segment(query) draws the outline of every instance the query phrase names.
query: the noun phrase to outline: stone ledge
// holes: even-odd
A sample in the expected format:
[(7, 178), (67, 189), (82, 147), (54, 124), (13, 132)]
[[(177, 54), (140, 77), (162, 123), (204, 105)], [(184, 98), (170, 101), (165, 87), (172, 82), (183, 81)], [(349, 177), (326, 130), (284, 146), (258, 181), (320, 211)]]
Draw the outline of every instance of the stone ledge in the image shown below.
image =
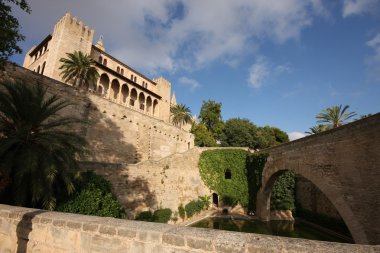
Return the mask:
[[(65, 213), (51, 212), (41, 210), (9, 206), (0, 204), (0, 226), (9, 226), (8, 234), (0, 233), (0, 241), (9, 242), (4, 246), (0, 244), (0, 253), (16, 247), (22, 238), (32, 245), (41, 245), (45, 250), (40, 252), (52, 252), (59, 249), (63, 252), (67, 252), (71, 250), (88, 252), (94, 249), (100, 252), (116, 252), (124, 247), (132, 252), (162, 252), (184, 252), (315, 252), (348, 252), (357, 253), (380, 252), (380, 246), (346, 244), (307, 240), (236, 232), (178, 226), (172, 225), (98, 217)], [(49, 234), (58, 244), (50, 244), (41, 238), (45, 238), (44, 233)], [(59, 233), (53, 231), (60, 231)]]

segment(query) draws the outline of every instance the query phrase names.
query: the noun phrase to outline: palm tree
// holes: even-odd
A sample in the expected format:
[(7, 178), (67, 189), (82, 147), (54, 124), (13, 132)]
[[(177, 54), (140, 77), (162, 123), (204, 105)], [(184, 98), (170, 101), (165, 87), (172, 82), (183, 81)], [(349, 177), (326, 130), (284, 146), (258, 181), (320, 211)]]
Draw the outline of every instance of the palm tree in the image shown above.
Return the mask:
[(178, 105), (171, 106), (170, 110), (171, 116), (171, 121), (173, 124), (173, 125), (181, 127), (184, 124), (191, 123), (192, 121), (191, 113), (190, 108), (183, 104), (176, 104)]
[(330, 129), (331, 128), (327, 125), (318, 125), (314, 126), (310, 128), (309, 127), (310, 131), (307, 131), (304, 133), (309, 134), (315, 134), (323, 132)]
[(316, 114), (317, 122), (318, 123), (329, 123), (329, 125), (333, 128), (337, 127), (345, 123), (343, 122), (357, 115), (356, 114), (355, 112), (348, 112), (346, 114), (346, 110), (350, 107), (348, 105), (344, 106), (343, 110), (341, 105), (338, 106), (334, 106), (327, 108), (317, 115)]
[(60, 74), (66, 83), (72, 81), (74, 86), (78, 85), (80, 87), (85, 86), (87, 90), (91, 85), (93, 89), (96, 89), (96, 83), (99, 77), (99, 73), (97, 71), (95, 67), (96, 62), (92, 59), (86, 54), (84, 54), (80, 51), (74, 51), (74, 53), (67, 53), (67, 58), (61, 58), (60, 60), (63, 64), (58, 68), (62, 70)]
[(10, 178), (10, 183), (5, 191), (9, 200), (12, 204), (45, 208), (51, 210), (55, 207), (56, 197), (66, 193), (71, 194), (74, 190), (73, 180), (78, 174), (79, 168), (76, 159), (83, 156), (87, 152), (86, 147), (87, 143), (84, 138), (75, 133), (66, 130), (81, 121), (77, 118), (60, 116), (61, 111), (71, 104), (55, 95), (47, 97), (47, 91), (40, 84), (34, 85), (29, 85), (22, 82), (13, 83), (7, 82), (0, 82), (0, 178)]

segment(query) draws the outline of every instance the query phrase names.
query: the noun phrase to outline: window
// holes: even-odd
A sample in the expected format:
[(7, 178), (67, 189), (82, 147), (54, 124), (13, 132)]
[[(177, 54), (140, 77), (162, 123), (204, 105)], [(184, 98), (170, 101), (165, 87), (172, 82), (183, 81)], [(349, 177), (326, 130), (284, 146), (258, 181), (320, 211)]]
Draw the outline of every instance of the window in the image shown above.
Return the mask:
[(98, 60), (101, 64), (103, 61), (103, 60), (102, 56), (99, 56), (99, 60)]
[(130, 99), (130, 104), (129, 102), (130, 106), (134, 106), (134, 102), (136, 102), (132, 99)]
[(120, 73), (120, 67), (118, 65), (116, 72), (119, 73)]
[(137, 82), (137, 77), (134, 77), (134, 82)]
[(225, 172), (225, 179), (231, 179), (232, 178), (232, 174), (230, 169), (226, 169)]
[(45, 61), (42, 66), (41, 74), (45, 73), (44, 72), (45, 67), (46, 63)]
[(104, 59), (103, 61), (103, 65), (107, 66), (107, 59)]
[(124, 75), (124, 69), (121, 69), (121, 74)]

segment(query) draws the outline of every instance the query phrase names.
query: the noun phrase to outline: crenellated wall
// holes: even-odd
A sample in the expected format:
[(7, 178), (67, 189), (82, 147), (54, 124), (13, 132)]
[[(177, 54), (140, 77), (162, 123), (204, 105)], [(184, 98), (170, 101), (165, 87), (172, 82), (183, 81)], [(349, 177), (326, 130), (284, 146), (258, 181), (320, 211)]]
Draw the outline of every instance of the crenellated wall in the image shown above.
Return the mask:
[(188, 227), (155, 223), (132, 221), (118, 219), (53, 212), (42, 210), (0, 205), (0, 252), (35, 252), (44, 253), (57, 252), (62, 253), (85, 252), (111, 253), (122, 252), (145, 253), (155, 252), (160, 253), (209, 253), (216, 252), (225, 253), (229, 252), (244, 253), (265, 252), (269, 253), (284, 252), (336, 253), (340, 252), (361, 253), (373, 253), (380, 252), (380, 246), (359, 245), (335, 243), (254, 234)]

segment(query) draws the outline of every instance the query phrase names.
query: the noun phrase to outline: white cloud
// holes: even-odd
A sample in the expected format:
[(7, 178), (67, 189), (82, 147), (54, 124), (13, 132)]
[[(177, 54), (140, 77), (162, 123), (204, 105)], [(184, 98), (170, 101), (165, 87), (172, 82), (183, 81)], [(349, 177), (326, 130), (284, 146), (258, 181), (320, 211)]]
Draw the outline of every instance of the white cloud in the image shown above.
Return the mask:
[(252, 65), (249, 71), (249, 77), (248, 81), (250, 86), (257, 89), (261, 88), (261, 87), (267, 79), (270, 72), (269, 67), (267, 61), (263, 58), (259, 58), (256, 62), (256, 63)]
[(249, 86), (258, 89), (278, 76), (284, 74), (288, 74), (292, 72), (292, 68), (289, 64), (285, 64), (275, 65), (271, 63), (264, 57), (258, 57), (258, 58), (254, 64), (250, 67), (249, 72), (248, 82)]
[(375, 79), (379, 79), (380, 81), (380, 33), (379, 33), (372, 39), (365, 44), (370, 47), (375, 51), (373, 56), (370, 59), (369, 64), (370, 62), (371, 73)]
[(52, 28), (54, 22), (68, 10), (72, 10), (85, 23), (95, 28), (96, 36), (103, 34), (106, 48), (111, 54), (134, 67), (152, 73), (163, 70), (172, 71), (179, 69), (196, 69), (215, 61), (235, 65), (240, 57), (259, 50), (262, 43), (268, 40), (275, 43), (282, 43), (289, 40), (297, 40), (304, 29), (311, 25), (315, 17), (323, 14), (324, 8), (321, 0), (237, 0), (233, 1), (225, 0), (192, 1), (176, 0), (158, 0), (152, 1), (144, 0), (136, 1), (132, 0), (118, 1), (114, 4), (106, 4), (99, 0), (82, 0), (79, 5), (76, 0), (57, 1), (41, 0), (35, 0), (31, 2), (33, 13), (30, 17), (25, 16), (23, 24), (27, 40), (33, 38), (36, 43)]
[(191, 79), (187, 77), (180, 77), (178, 81), (180, 85), (184, 86), (188, 88), (192, 91), (193, 91), (197, 88), (201, 86), (198, 81), (197, 81), (193, 79)]
[(378, 0), (344, 0), (343, 5), (343, 17), (347, 17), (355, 15), (361, 15), (366, 13), (371, 12), (379, 5), (380, 1)]
[(290, 142), (291, 141), (302, 138), (306, 136), (306, 134), (301, 132), (290, 132), (288, 133), (287, 133), (289, 137)]

